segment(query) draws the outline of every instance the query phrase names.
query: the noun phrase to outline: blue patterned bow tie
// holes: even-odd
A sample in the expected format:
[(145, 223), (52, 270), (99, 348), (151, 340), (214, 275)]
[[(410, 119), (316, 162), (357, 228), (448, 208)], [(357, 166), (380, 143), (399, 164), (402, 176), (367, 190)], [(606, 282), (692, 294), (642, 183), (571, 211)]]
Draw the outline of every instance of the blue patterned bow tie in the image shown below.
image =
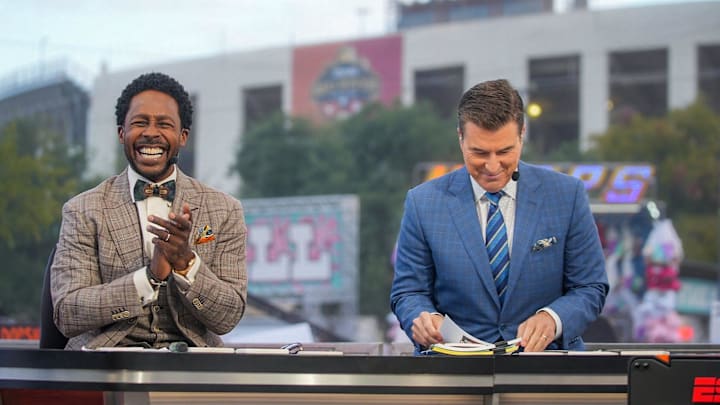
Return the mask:
[(141, 201), (152, 196), (156, 196), (164, 199), (170, 202), (174, 201), (175, 193), (175, 188), (176, 184), (174, 180), (169, 181), (159, 185), (148, 183), (142, 180), (137, 180), (133, 189), (135, 201)]

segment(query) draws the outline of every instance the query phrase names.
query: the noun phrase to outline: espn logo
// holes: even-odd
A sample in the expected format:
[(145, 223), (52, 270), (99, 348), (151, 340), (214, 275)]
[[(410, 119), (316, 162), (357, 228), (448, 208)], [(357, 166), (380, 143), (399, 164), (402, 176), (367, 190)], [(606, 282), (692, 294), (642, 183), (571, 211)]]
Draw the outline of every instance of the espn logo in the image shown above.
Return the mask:
[(720, 403), (720, 378), (716, 377), (695, 377), (694, 382), (692, 396), (692, 404), (709, 403)]

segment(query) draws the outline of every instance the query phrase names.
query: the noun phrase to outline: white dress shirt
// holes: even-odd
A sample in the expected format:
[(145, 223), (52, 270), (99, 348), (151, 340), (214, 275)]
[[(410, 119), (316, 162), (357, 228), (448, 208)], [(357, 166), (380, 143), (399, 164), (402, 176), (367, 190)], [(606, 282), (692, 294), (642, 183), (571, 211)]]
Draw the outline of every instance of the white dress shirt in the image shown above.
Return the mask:
[[(149, 222), (147, 218), (151, 215), (167, 219), (171, 210), (172, 203), (157, 196), (151, 196), (141, 201), (135, 201), (133, 190), (137, 180), (142, 180), (151, 184), (160, 184), (177, 178), (177, 171), (173, 170), (172, 174), (158, 183), (154, 183), (135, 172), (132, 167), (128, 167), (128, 178), (130, 189), (131, 197), (136, 206), (142, 231), (143, 247), (145, 253), (151, 260), (154, 252), (154, 245), (151, 240), (157, 236), (147, 230), (148, 225), (158, 226)], [(158, 289), (150, 283), (147, 277), (147, 267), (143, 267), (133, 273), (133, 280), (144, 307), (156, 301), (158, 296)], [(172, 272), (177, 281), (184, 285), (188, 285), (194, 283), (195, 276), (200, 266), (199, 256), (193, 251), (196, 260), (191, 268), (185, 276)]]
[[(501, 211), (506, 228), (506, 232), (508, 241), (508, 253), (512, 261), (512, 252), (517, 195), (517, 182), (510, 180), (502, 190), (504, 193), (503, 197), (499, 200), (498, 206)], [(490, 202), (485, 195), (486, 191), (477, 182), (471, 175), (470, 177), (477, 211), (484, 239)], [(548, 307), (543, 307), (535, 313), (542, 311), (546, 312), (555, 320), (556, 330), (555, 339), (559, 338), (562, 333), (562, 322), (557, 313)]]

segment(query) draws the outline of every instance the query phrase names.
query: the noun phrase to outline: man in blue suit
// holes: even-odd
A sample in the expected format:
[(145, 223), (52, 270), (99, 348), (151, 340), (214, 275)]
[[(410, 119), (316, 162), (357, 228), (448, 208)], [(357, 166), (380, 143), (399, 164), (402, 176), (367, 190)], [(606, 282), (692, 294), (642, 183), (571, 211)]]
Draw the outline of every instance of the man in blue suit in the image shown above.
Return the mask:
[(413, 188), (407, 194), (398, 242), (394, 277), (391, 294), (391, 306), (402, 327), (419, 349), (444, 340), (439, 331), (445, 315), (449, 315), (460, 327), (477, 338), (490, 342), (519, 338), (525, 351), (560, 349), (582, 350), (584, 346), (581, 336), (585, 329), (600, 314), (609, 287), (598, 233), (583, 184), (579, 179), (520, 161), (524, 132), (523, 103), (517, 91), (504, 79), (477, 84), (463, 95), (458, 106), (458, 136), (465, 167)]

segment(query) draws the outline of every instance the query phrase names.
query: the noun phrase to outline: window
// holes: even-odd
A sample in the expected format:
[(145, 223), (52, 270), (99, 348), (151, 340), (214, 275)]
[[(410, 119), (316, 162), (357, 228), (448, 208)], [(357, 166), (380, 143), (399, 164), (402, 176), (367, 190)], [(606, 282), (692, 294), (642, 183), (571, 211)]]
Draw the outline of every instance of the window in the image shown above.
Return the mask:
[(667, 94), (668, 70), (668, 53), (666, 49), (610, 53), (610, 78), (609, 104), (611, 124), (627, 123), (635, 114), (641, 114), (648, 117), (657, 117), (664, 116), (667, 112), (668, 98)]
[(248, 131), (277, 113), (282, 111), (282, 86), (278, 85), (249, 88), (243, 89), (244, 111), (244, 130)]
[(549, 9), (545, 1), (541, 0), (506, 0), (502, 2), (503, 15), (516, 15), (536, 13), (544, 11), (552, 11), (552, 3), (550, 3)]
[(425, 101), (431, 104), (440, 117), (448, 119), (455, 117), (458, 103), (461, 96), (464, 90), (464, 67), (450, 67), (438, 69), (420, 71), (416, 71), (414, 75), (415, 91), (415, 101), (420, 102)]
[(458, 4), (450, 3), (449, 16), (449, 21), (458, 21), (485, 18), (490, 15), (488, 4)]
[(532, 148), (543, 156), (559, 148), (563, 144), (570, 142), (577, 142), (579, 138), (579, 102), (580, 58), (576, 55), (570, 56), (535, 59), (529, 60), (529, 88), (526, 106), (528, 127), (528, 142)]
[(398, 26), (398, 28), (401, 29), (427, 25), (435, 22), (435, 13), (431, 10), (423, 10), (411, 11), (409, 10), (401, 14)]
[(702, 96), (704, 100), (716, 113), (720, 113), (720, 45), (708, 45), (704, 46), (700, 46), (698, 50), (698, 67), (699, 71), (698, 78), (698, 93)]

